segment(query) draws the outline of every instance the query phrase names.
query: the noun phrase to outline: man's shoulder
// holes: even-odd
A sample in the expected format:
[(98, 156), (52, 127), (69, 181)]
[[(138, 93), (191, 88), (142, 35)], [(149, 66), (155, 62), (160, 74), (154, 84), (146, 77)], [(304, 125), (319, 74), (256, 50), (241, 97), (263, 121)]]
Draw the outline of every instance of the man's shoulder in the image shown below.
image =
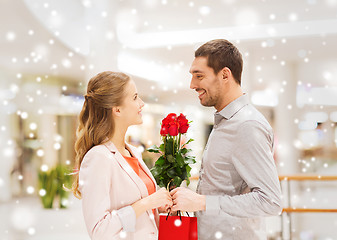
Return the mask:
[(246, 106), (241, 109), (241, 110), (237, 115), (237, 119), (240, 123), (240, 125), (243, 124), (247, 125), (252, 125), (256, 124), (261, 125), (266, 128), (271, 130), (271, 127), (268, 121), (262, 113), (258, 110), (251, 104), (247, 104)]

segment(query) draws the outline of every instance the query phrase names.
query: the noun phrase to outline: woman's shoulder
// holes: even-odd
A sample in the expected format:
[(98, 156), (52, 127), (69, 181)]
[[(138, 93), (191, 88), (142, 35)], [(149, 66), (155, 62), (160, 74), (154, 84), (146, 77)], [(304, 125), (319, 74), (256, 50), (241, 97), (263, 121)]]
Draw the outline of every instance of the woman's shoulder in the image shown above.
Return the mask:
[(103, 161), (107, 161), (111, 159), (112, 157), (112, 155), (108, 148), (103, 144), (101, 144), (99, 145), (93, 146), (84, 156), (83, 161), (89, 161), (92, 159), (100, 159), (101, 163)]
[(99, 144), (101, 145), (96, 145), (91, 148), (87, 153), (88, 154), (105, 154), (109, 152), (109, 151), (105, 145), (103, 144)]

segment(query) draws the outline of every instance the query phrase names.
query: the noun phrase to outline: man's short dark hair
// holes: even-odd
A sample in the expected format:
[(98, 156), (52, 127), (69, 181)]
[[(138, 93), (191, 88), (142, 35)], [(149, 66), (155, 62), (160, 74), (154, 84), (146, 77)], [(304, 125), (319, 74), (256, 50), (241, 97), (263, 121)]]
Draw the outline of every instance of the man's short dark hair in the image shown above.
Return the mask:
[(242, 56), (238, 49), (230, 42), (224, 39), (215, 39), (217, 40), (212, 40), (204, 44), (195, 51), (195, 57), (207, 57), (207, 65), (214, 70), (215, 75), (216, 74), (225, 67), (228, 67), (231, 71), (237, 83), (241, 86), (241, 76), (242, 72), (243, 64)]

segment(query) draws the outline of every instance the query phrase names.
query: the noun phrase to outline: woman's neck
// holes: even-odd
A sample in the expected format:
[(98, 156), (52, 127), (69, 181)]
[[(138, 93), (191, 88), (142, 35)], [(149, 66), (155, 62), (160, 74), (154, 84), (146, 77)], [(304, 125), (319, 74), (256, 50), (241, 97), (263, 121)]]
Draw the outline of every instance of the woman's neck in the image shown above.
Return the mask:
[(113, 135), (111, 139), (111, 140), (115, 146), (118, 150), (120, 152), (123, 154), (126, 150), (125, 137), (127, 129), (127, 128), (118, 127), (118, 125), (115, 125), (115, 130)]

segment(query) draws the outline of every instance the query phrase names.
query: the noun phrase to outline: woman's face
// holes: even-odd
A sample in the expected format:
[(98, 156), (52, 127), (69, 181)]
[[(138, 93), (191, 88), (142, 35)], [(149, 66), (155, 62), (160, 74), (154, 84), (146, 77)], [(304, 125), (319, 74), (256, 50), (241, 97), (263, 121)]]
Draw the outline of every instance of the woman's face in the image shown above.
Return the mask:
[(122, 106), (120, 106), (121, 115), (123, 122), (128, 125), (126, 126), (141, 124), (143, 121), (141, 112), (144, 105), (144, 103), (140, 98), (138, 95), (137, 89), (135, 83), (131, 80), (127, 83), (125, 91), (125, 97)]

